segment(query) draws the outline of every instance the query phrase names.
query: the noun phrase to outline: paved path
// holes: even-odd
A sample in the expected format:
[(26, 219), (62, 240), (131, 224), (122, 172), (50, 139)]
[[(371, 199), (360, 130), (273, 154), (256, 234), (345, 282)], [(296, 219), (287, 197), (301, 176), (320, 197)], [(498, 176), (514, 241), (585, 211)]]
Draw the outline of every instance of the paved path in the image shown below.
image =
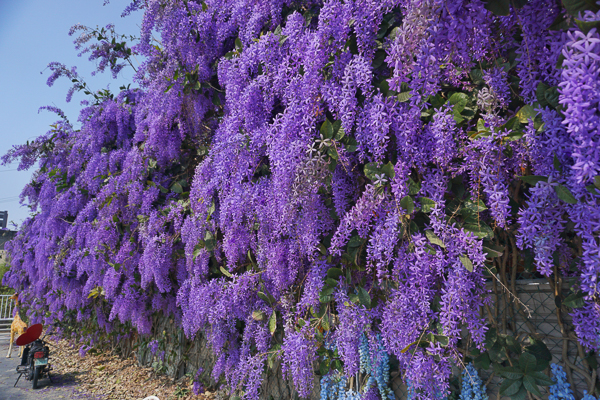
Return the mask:
[[(51, 382), (46, 378), (40, 380), (38, 384), (40, 388), (34, 391), (31, 382), (24, 379), (24, 375), (19, 381), (17, 387), (13, 387), (18, 376), (16, 372), (16, 367), (20, 361), (18, 357), (18, 347), (13, 346), (12, 358), (6, 358), (9, 345), (9, 333), (5, 332), (0, 332), (0, 400), (69, 400), (73, 399), (84, 400), (93, 399), (93, 396), (83, 395), (77, 392), (77, 384), (74, 376), (71, 375), (61, 376), (59, 371), (54, 371)], [(52, 348), (50, 352), (52, 362)]]

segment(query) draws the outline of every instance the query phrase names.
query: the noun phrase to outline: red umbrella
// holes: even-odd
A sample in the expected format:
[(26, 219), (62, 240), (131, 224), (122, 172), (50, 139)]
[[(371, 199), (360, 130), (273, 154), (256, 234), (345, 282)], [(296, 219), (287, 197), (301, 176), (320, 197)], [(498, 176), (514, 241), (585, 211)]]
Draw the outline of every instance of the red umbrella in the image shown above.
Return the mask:
[(27, 328), (27, 330), (23, 334), (18, 337), (16, 341), (16, 345), (23, 346), (28, 344), (38, 339), (41, 335), (43, 328), (42, 324), (35, 324)]

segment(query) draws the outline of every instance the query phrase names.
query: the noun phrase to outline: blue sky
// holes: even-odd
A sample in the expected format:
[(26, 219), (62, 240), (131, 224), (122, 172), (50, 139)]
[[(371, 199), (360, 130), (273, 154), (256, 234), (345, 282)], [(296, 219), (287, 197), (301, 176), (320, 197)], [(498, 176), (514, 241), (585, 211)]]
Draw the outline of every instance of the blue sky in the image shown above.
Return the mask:
[[(50, 72), (46, 67), (49, 62), (57, 61), (69, 66), (77, 65), (79, 74), (85, 78), (91, 88), (95, 90), (104, 88), (109, 84), (112, 89), (116, 89), (124, 83), (130, 83), (132, 72), (127, 68), (115, 82), (108, 73), (90, 77), (95, 65), (84, 56), (79, 58), (73, 44), (74, 37), (67, 36), (70, 27), (77, 23), (93, 27), (102, 26), (113, 23), (117, 32), (129, 35), (138, 35), (142, 15), (139, 11), (121, 19), (121, 12), (129, 4), (130, 0), (113, 0), (104, 7), (104, 0), (0, 0), (0, 154), (4, 154), (13, 146), (33, 139), (49, 130), (49, 125), (58, 120), (57, 116), (46, 111), (38, 112), (39, 107), (47, 105), (55, 106), (64, 110), (71, 122), (76, 121), (84, 94), (76, 94), (69, 104), (65, 100), (70, 81), (60, 79), (51, 88), (45, 84)], [(30, 179), (33, 171), (16, 171), (17, 165), (0, 166), (0, 210), (8, 210), (9, 220), (19, 224), (30, 214), (28, 208), (20, 206), (18, 197), (22, 189)]]

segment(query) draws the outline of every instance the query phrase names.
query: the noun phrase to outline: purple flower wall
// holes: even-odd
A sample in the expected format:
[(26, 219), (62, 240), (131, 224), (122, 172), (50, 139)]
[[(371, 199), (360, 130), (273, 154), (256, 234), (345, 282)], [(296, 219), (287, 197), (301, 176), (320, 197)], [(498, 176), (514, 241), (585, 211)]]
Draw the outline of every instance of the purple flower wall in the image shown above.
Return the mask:
[(471, 347), (485, 352), (487, 327), (482, 310), (490, 301), (484, 282), (493, 278), (492, 259), (502, 253), (498, 238), (515, 237), (520, 249), (533, 251), (535, 276), (566, 276), (574, 279), (574, 294), (581, 302), (572, 309), (579, 341), (589, 350), (600, 350), (599, 304), (600, 250), (600, 46), (598, 6), (574, 10), (571, 2), (540, 1), (504, 2), (424, 0), (348, 1), (152, 0), (133, 2), (127, 9), (143, 8), (145, 13), (139, 39), (132, 45), (108, 27), (96, 31), (75, 25), (76, 47), (114, 75), (129, 65), (133, 54), (145, 57), (132, 88), (91, 93), (75, 69), (52, 62), (49, 84), (64, 76), (73, 81), (73, 90), (88, 92), (90, 100), (81, 110), (78, 130), (63, 115), (47, 134), (4, 155), (3, 161), (21, 160), (21, 168), (39, 168), (21, 198), (34, 212), (9, 246), (13, 264), (4, 281), (19, 291), (33, 321), (56, 323), (66, 336), (75, 325), (90, 346), (112, 335), (153, 333), (152, 315), (171, 315), (187, 336), (205, 335), (218, 359), (212, 377), (224, 376), (232, 390), (257, 400), (263, 373), (277, 358), (302, 397), (311, 394), (315, 373), (322, 376), (323, 387), (343, 392), (372, 356), (372, 376), (363, 387), (350, 387), (355, 396), (389, 398), (389, 368), (398, 369), (416, 399), (444, 398), (451, 392), (451, 367), (460, 361), (467, 336)]

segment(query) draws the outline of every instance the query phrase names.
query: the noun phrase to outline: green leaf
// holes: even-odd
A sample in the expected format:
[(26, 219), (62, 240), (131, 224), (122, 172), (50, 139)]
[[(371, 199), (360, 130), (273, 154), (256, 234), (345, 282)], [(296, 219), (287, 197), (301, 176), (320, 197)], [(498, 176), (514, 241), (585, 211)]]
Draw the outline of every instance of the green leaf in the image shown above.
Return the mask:
[(280, 350), (281, 346), (280, 344), (277, 344), (272, 347), (272, 353), (268, 355), (267, 359), (268, 363), (268, 367), (272, 370), (275, 368), (275, 364), (279, 357), (279, 353), (278, 351)]
[(214, 212), (216, 208), (214, 201), (213, 201), (209, 207), (207, 211), (208, 216), (211, 216)]
[(491, 244), (484, 244), (482, 248), (484, 252), (485, 254), (486, 252), (486, 257), (492, 259), (492, 258), (499, 257), (503, 255), (504, 247)]
[(405, 210), (407, 214), (412, 214), (414, 210), (414, 204), (413, 200), (411, 196), (407, 195), (408, 196), (403, 197), (400, 202), (401, 207)]
[(494, 343), (496, 343), (498, 337), (496, 328), (491, 328), (486, 332), (485, 337), (486, 348), (488, 348), (488, 349), (492, 347)]
[(537, 114), (534, 108), (530, 105), (525, 105), (517, 112), (515, 116), (518, 118), (519, 122), (526, 124), (528, 123), (530, 119), (534, 119)]
[(357, 143), (355, 138), (351, 136), (346, 136), (344, 139), (345, 147), (348, 152), (355, 152), (357, 149)]
[(526, 351), (534, 355), (537, 361), (536, 371), (541, 371), (546, 368), (549, 363), (552, 359), (552, 355), (545, 343), (543, 341), (533, 338), (529, 338), (532, 344), (526, 347)]
[(430, 230), (424, 231), (427, 238), (432, 244), (437, 245), (443, 248), (445, 248), (446, 247), (442, 241), (433, 231)]
[(387, 176), (392, 179), (395, 177), (395, 173), (394, 166), (391, 162), (388, 162), (388, 163), (382, 166), (380, 170)]
[(327, 253), (327, 248), (321, 243), (319, 243), (318, 248), (321, 253), (321, 254), (326, 255)]
[(414, 345), (420, 344), (419, 343), (419, 341), (415, 341), (409, 344), (404, 348), (400, 351), (403, 354), (407, 352), (410, 348), (411, 347)]
[(549, 105), (547, 100), (545, 96), (546, 91), (549, 87), (545, 84), (543, 82), (539, 82), (536, 91), (536, 97), (538, 101), (542, 107), (545, 107)]
[(461, 114), (456, 111), (454, 111), (453, 114), (453, 119), (455, 120), (456, 124), (459, 124), (465, 120), (465, 119)]
[(564, 61), (566, 59), (563, 53), (561, 52), (557, 59), (557, 62), (555, 66), (556, 69), (561, 69)]
[(374, 70), (378, 68), (383, 64), (387, 55), (386, 51), (382, 49), (378, 50), (377, 51), (373, 59), (372, 66), (373, 70)]
[(464, 267), (470, 272), (474, 271), (473, 270), (473, 266), (472, 262), (469, 257), (465, 255), (461, 255), (459, 258)]
[(333, 137), (333, 126), (330, 121), (327, 118), (324, 123), (322, 125), (320, 129), (320, 133), (322, 134), (324, 138), (328, 139), (332, 139)]
[(569, 14), (575, 17), (579, 16), (579, 13), (583, 14), (587, 10), (594, 11), (594, 12), (598, 11), (598, 7), (594, 0), (562, 0), (563, 5)]
[(214, 239), (207, 239), (209, 240), (205, 240), (205, 248), (207, 251), (211, 251), (215, 249), (214, 248), (216, 244), (216, 240)]
[(502, 383), (500, 387), (500, 394), (506, 396), (510, 396), (515, 394), (518, 392), (522, 385), (522, 381), (521, 379), (515, 380), (509, 379), (505, 379)]
[(428, 100), (431, 105), (434, 109), (437, 109), (441, 107), (446, 103), (446, 98), (442, 97), (440, 93), (438, 93), (434, 96), (429, 96)]
[(260, 310), (256, 310), (252, 312), (252, 318), (257, 321), (263, 321), (266, 316), (264, 312)]
[(415, 195), (419, 193), (421, 189), (421, 184), (413, 181), (412, 178), (409, 178), (409, 194), (411, 195)]
[(258, 297), (264, 301), (268, 304), (271, 304), (271, 299), (270, 301), (269, 295), (268, 297), (265, 293), (258, 291), (260, 292), (257, 292)]
[(320, 325), (325, 331), (331, 330), (330, 329), (329, 319), (327, 314), (325, 314), (322, 319)]
[(496, 15), (501, 16), (508, 16), (510, 12), (510, 0), (487, 0), (485, 3), (485, 8), (489, 11)]
[(489, 369), (491, 360), (490, 362), (489, 354), (486, 352), (474, 359), (474, 365), (477, 369), (481, 369), (485, 370)]
[(412, 96), (411, 92), (409, 91), (404, 91), (406, 92), (402, 92), (397, 95), (397, 100), (400, 102), (406, 102), (410, 100)]
[(362, 245), (363, 241), (358, 235), (353, 235), (348, 242), (348, 247), (353, 248), (359, 247)]
[(545, 386), (550, 386), (555, 384), (555, 383), (552, 379), (542, 372), (540, 371), (535, 371), (530, 373), (529, 372), (528, 376), (533, 377), (537, 383), (538, 385)]
[[(336, 121), (334, 124), (334, 137), (336, 141), (341, 141), (345, 136), (345, 129), (341, 125), (341, 121)], [(340, 126), (336, 129), (336, 124), (338, 124), (338, 122)]]
[(336, 280), (336, 282), (343, 273), (341, 269), (333, 267), (334, 268), (330, 268), (327, 272), (327, 277), (330, 279)]
[(226, 276), (231, 278), (232, 277), (233, 277), (231, 273), (225, 268), (222, 266), (220, 266), (220, 270), (222, 274)]
[(472, 80), (474, 84), (479, 85), (483, 84), (485, 83), (483, 79), (483, 74), (481, 69), (472, 69), (470, 73), (471, 80)]
[(320, 292), (320, 296), (322, 296), (323, 297), (332, 295), (335, 290), (335, 287), (327, 287)]
[(544, 96), (547, 102), (552, 108), (557, 109), (560, 107), (559, 98), (560, 92), (559, 94), (558, 87), (554, 86), (547, 89)]
[(217, 107), (221, 106), (221, 101), (219, 96), (217, 92), (215, 91), (212, 96), (211, 99), (212, 103)]
[(562, 168), (560, 162), (560, 161), (556, 155), (557, 154), (554, 154), (553, 163), (554, 168), (560, 173), (562, 173)]
[(517, 178), (521, 179), (524, 182), (530, 184), (528, 185), (535, 186), (539, 181), (547, 182), (548, 178), (544, 176), (530, 175), (526, 175), (528, 176), (521, 176)]
[(562, 303), (564, 305), (571, 308), (580, 308), (584, 306), (585, 305), (584, 294), (583, 292), (579, 291), (571, 294), (564, 299)]
[(421, 210), (425, 213), (430, 213), (436, 205), (436, 202), (426, 197), (421, 197), (417, 200), (421, 203)]
[(194, 247), (193, 254), (193, 259), (194, 261), (204, 248), (205, 246), (204, 242), (202, 240), (202, 242), (198, 244)]
[(378, 168), (378, 163), (372, 162), (364, 165), (364, 172), (366, 177), (371, 180), (376, 180), (376, 175), (384, 174), (391, 179), (395, 177), (394, 165), (390, 162)]
[(486, 224), (482, 222), (478, 223), (480, 224), (468, 224), (462, 227), (466, 231), (471, 232), (476, 236), (482, 239), (487, 238), (492, 238), (494, 235), (493, 230)]
[(321, 294), (319, 298), (320, 303), (324, 304), (328, 303), (332, 300), (332, 296), (330, 295), (323, 295)]
[(506, 367), (494, 365), (494, 371), (496, 374), (501, 376), (507, 379), (513, 380), (517, 380), (523, 377), (523, 373), (520, 369), (520, 368), (513, 366), (508, 366)]
[(329, 361), (327, 358), (320, 363), (319, 370), (321, 376), (324, 376), (329, 372), (330, 368)]
[[(501, 126), (501, 130), (506, 130), (519, 131), (521, 126), (521, 124), (518, 119), (517, 117), (512, 117), (505, 123)], [(488, 128), (483, 128), (486, 129)]]
[(550, 366), (550, 362), (548, 360), (544, 360), (536, 357), (536, 362), (537, 362), (535, 366), (535, 371), (529, 373), (530, 376), (533, 372), (545, 371), (544, 370)]
[(569, 25), (563, 13), (558, 13), (558, 14), (548, 29), (551, 30), (557, 31), (558, 30), (567, 30), (569, 27)]
[(343, 371), (343, 365), (341, 361), (342, 360), (336, 359), (331, 364), (333, 369), (337, 370), (341, 372)]
[(594, 353), (595, 352), (589, 352), (585, 359), (588, 363), (592, 370), (594, 370), (598, 368), (598, 362)]
[(525, 352), (520, 355), (519, 360), (519, 366), (522, 371), (526, 375), (530, 372), (536, 371), (535, 370), (537, 364), (536, 357), (532, 354), (528, 352)]
[(594, 177), (594, 186), (598, 189), (600, 189), (600, 175), (598, 175)]
[(338, 281), (334, 279), (328, 278), (327, 278), (325, 282), (326, 282), (327, 286), (332, 287), (336, 287), (338, 283)]
[[(524, 135), (524, 132), (521, 130), (513, 130), (512, 132), (508, 134), (505, 138), (506, 141), (517, 141), (521, 139)], [(512, 151), (511, 148), (508, 148), (504, 150), (507, 151)]]
[(364, 173), (367, 178), (371, 180), (376, 180), (375, 175), (380, 174), (380, 171), (378, 167), (376, 162), (372, 162), (364, 165)]
[(330, 172), (334, 172), (337, 164), (337, 161), (333, 159), (329, 161), (328, 168)]
[(337, 160), (339, 159), (339, 156), (336, 148), (334, 147), (330, 147), (327, 152), (327, 153), (332, 159)]
[(538, 388), (536, 382), (535, 378), (527, 375), (523, 377), (523, 384), (526, 390), (536, 395), (537, 396), (541, 398), (542, 394)]
[(460, 114), (464, 109), (466, 106), (468, 102), (468, 97), (465, 93), (459, 92), (460, 93), (455, 93), (451, 95), (448, 101), (452, 106), (453, 104), (453, 111)]
[(400, 32), (400, 27), (394, 27), (387, 36), (391, 43), (392, 42), (393, 42)]
[(484, 202), (480, 199), (478, 199), (474, 202), (475, 201), (466, 201), (464, 204), (465, 209), (472, 212), (476, 213), (484, 211), (488, 209)]
[(274, 309), (269, 319), (268, 324), (269, 330), (272, 336), (274, 335), (277, 325), (277, 317), (276, 312)]
[(525, 400), (527, 397), (527, 392), (523, 386), (521, 386), (519, 390), (516, 394), (511, 395), (511, 400)]
[(560, 199), (566, 203), (571, 204), (576, 204), (577, 202), (576, 198), (573, 196), (569, 189), (562, 185), (558, 184), (558, 185), (554, 186), (554, 189), (559, 198)]
[(430, 334), (430, 341), (439, 343), (441, 346), (446, 347), (449, 345), (449, 337), (444, 335), (436, 335)]
[(370, 309), (371, 307), (371, 299), (369, 294), (363, 287), (359, 287), (358, 290), (358, 297), (360, 302), (365, 308)]
[(514, 353), (519, 354), (521, 354), (522, 350), (521, 351), (521, 346), (512, 335), (503, 335), (506, 345), (507, 348)]

